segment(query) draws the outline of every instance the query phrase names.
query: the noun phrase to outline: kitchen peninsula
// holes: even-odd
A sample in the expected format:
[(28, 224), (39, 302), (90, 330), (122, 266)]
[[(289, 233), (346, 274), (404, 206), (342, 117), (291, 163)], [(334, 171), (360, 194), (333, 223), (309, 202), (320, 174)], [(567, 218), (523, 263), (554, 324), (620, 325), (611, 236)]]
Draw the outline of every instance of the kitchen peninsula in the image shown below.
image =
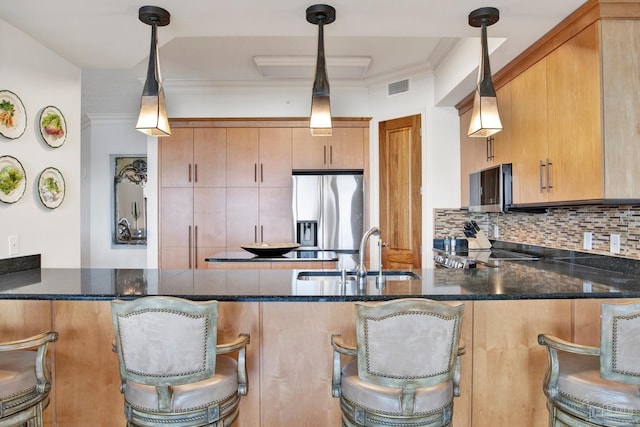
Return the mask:
[(465, 310), (462, 335), (468, 349), (462, 359), (462, 396), (455, 400), (454, 419), (455, 426), (520, 425), (535, 427), (546, 424), (545, 400), (541, 386), (546, 364), (546, 351), (537, 344), (537, 333), (549, 333), (587, 344), (598, 345), (599, 328), (599, 305), (603, 300), (640, 298), (640, 280), (637, 274), (623, 274), (590, 267), (574, 255), (531, 262), (504, 262), (498, 268), (414, 270), (419, 280), (388, 280), (380, 287), (372, 277), (363, 288), (354, 283), (342, 285), (327, 277), (299, 279), (300, 270), (185, 270), (37, 269), (0, 276), (0, 322), (3, 326), (2, 338), (50, 329), (60, 332), (60, 340), (53, 346), (54, 396), (46, 417), (59, 426), (89, 425), (110, 427), (124, 424), (117, 361), (110, 348), (113, 337), (110, 314), (110, 301), (115, 298), (133, 298), (146, 295), (170, 295), (199, 300), (220, 300), (219, 339), (227, 341), (243, 331), (252, 335), (248, 351), (249, 393), (242, 401), (238, 426), (326, 426), (339, 424), (339, 401), (331, 397), (331, 361), (330, 334), (340, 333), (354, 343), (353, 302), (413, 297), (464, 302)]

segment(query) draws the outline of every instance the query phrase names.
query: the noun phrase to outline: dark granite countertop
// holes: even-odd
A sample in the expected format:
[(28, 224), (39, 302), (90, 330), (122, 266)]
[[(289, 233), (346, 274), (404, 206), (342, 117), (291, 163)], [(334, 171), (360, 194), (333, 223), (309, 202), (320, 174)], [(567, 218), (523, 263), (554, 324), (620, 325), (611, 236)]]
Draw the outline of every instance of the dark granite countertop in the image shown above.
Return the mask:
[(337, 261), (338, 257), (335, 251), (313, 250), (295, 250), (280, 256), (258, 256), (245, 251), (229, 252), (218, 253), (206, 258), (205, 261), (210, 262), (288, 262), (333, 261)]
[(313, 280), (301, 280), (297, 278), (300, 270), (179, 270), (129, 269), (33, 269), (0, 275), (0, 299), (89, 300), (110, 300), (114, 298), (129, 298), (146, 295), (169, 295), (198, 300), (215, 299), (221, 301), (346, 301), (383, 300), (408, 297), (424, 297), (440, 300), (494, 300), (612, 298), (640, 298), (640, 276), (619, 273), (582, 265), (569, 259), (541, 259), (537, 261), (510, 261), (501, 263), (498, 268), (458, 269), (443, 268), (411, 270), (421, 276), (420, 280), (388, 280), (381, 288), (371, 276), (365, 286), (360, 288), (354, 281), (340, 286), (338, 272), (332, 271), (335, 276)]

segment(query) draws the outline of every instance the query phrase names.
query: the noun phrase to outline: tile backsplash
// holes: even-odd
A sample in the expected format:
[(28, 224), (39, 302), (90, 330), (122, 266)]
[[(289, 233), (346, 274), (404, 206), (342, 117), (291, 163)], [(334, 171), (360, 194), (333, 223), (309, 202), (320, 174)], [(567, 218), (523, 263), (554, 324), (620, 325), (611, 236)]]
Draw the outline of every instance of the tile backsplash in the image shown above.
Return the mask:
[[(434, 209), (434, 239), (450, 236), (464, 238), (463, 223), (474, 219), (491, 240), (497, 240), (606, 255), (614, 255), (610, 251), (610, 234), (620, 234), (620, 253), (615, 255), (633, 259), (640, 259), (640, 206), (632, 205), (622, 205), (618, 206), (586, 206), (550, 208), (544, 213), (509, 212), (505, 213), (480, 213), (454, 209)], [(584, 232), (592, 232), (592, 250), (583, 249)]]

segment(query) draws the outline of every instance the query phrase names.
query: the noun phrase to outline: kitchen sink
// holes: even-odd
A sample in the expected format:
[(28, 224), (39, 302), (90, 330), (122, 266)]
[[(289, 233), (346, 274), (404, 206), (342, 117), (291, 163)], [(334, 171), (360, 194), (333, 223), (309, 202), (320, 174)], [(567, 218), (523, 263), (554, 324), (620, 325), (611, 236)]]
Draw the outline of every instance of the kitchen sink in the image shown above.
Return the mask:
[[(321, 281), (331, 281), (333, 282), (341, 280), (341, 271), (305, 271), (298, 273), (297, 280)], [(388, 281), (396, 281), (421, 280), (421, 277), (416, 273), (409, 271), (399, 271), (387, 270), (389, 271), (382, 270), (382, 276)], [(368, 271), (366, 276), (370, 279), (373, 279), (379, 275), (379, 271)], [(355, 272), (347, 272), (347, 280), (352, 281), (356, 280)]]

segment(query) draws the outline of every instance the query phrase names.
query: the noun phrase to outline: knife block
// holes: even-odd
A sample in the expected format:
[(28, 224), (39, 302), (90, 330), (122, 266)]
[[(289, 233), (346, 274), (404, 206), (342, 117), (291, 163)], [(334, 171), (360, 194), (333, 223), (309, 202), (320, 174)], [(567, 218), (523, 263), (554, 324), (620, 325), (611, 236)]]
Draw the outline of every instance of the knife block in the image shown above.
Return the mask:
[(478, 230), (476, 234), (475, 238), (467, 238), (468, 244), (468, 249), (490, 249), (492, 245), (482, 230)]

